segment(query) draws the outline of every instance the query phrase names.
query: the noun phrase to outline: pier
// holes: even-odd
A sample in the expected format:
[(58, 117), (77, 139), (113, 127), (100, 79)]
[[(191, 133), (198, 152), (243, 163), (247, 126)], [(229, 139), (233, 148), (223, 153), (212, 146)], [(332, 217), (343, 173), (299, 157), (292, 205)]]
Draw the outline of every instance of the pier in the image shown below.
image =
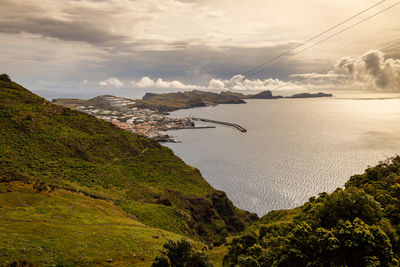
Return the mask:
[(192, 118), (192, 120), (199, 121), (208, 122), (218, 124), (224, 125), (236, 128), (237, 129), (242, 132), (247, 132), (247, 130), (241, 126), (237, 124), (233, 123), (219, 121), (207, 119), (197, 118)]

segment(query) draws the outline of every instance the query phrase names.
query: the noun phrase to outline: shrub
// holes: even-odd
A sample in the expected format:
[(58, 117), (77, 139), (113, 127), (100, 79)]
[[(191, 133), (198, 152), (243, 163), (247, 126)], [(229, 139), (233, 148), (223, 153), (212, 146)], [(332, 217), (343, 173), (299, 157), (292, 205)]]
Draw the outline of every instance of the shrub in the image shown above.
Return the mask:
[(0, 77), (0, 81), (7, 82), (11, 82), (11, 80), (7, 74), (1, 74)]
[(208, 255), (201, 251), (195, 251), (192, 244), (187, 239), (183, 239), (179, 241), (173, 241), (171, 240), (164, 244), (164, 251), (162, 251), (162, 256), (156, 257), (152, 267), (212, 267), (213, 264), (208, 257)]

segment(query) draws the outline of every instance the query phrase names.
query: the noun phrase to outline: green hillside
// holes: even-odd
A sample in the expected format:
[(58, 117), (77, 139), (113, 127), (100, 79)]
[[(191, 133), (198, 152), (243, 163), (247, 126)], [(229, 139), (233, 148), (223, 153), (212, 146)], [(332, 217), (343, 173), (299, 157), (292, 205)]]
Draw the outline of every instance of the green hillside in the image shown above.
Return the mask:
[[(50, 240), (64, 243), (63, 239), (57, 241), (52, 239), (60, 231), (39, 232), (44, 228), (48, 229), (53, 223), (73, 242), (80, 240), (68, 234), (75, 231), (89, 247), (97, 242), (95, 236), (84, 230), (91, 228), (86, 223), (97, 225), (112, 219), (113, 231), (104, 230), (106, 234), (118, 244), (125, 243), (120, 237), (136, 239), (135, 230), (123, 225), (143, 223), (150, 234), (145, 236), (160, 246), (161, 239), (153, 240), (152, 235), (156, 228), (175, 233), (164, 234), (174, 237), (181, 235), (209, 244), (222, 242), (226, 236), (242, 231), (256, 216), (236, 208), (223, 192), (215, 191), (202, 177), (198, 170), (186, 164), (173, 154), (171, 150), (145, 138), (120, 129), (107, 122), (95, 118), (89, 115), (53, 104), (34, 94), (17, 84), (2, 78), (0, 82), (0, 183), (1, 187), (0, 200), (0, 230), (8, 237), (15, 237), (15, 242), (25, 242), (34, 244), (39, 239), (34, 233), (40, 233), (41, 243)], [(86, 214), (76, 214), (77, 218), (69, 218), (68, 202), (60, 201), (60, 194), (67, 194), (72, 204), (80, 202), (74, 197), (85, 198), (89, 207), (96, 205), (94, 201), (102, 201), (124, 215), (122, 225), (117, 225), (119, 220), (105, 216), (101, 210), (86, 208)], [(0, 262), (11, 257), (28, 256), (38, 252), (21, 248), (18, 244), (11, 240), (0, 238)], [(77, 251), (71, 258), (83, 259), (88, 256)], [(134, 243), (126, 242), (126, 249), (134, 247)], [(83, 230), (76, 230), (70, 223), (78, 225)], [(59, 244), (61, 249), (68, 249), (68, 241), (64, 246)], [(14, 197), (16, 202), (6, 202)], [(45, 203), (56, 203), (52, 207)], [(57, 225), (58, 220), (66, 223)], [(113, 251), (119, 252), (118, 245)], [(56, 253), (50, 249), (47, 253)]]
[(38, 192), (33, 183), (14, 182), (0, 184), (0, 264), (10, 262), (16, 259), (27, 259), (31, 262), (41, 265), (50, 265), (56, 264), (60, 266), (88, 265), (123, 266), (131, 265), (140, 266), (149, 266), (165, 241), (183, 238), (182, 236), (144, 225), (111, 202), (93, 198), (69, 191), (60, 189)]

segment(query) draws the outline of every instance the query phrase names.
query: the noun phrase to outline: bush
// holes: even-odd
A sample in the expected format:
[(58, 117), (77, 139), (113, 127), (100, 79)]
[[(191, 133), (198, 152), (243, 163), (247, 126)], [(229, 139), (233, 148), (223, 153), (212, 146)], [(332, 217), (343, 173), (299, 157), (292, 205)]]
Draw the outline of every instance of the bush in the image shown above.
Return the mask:
[(164, 244), (164, 251), (162, 251), (162, 256), (156, 257), (152, 267), (212, 267), (213, 264), (205, 253), (201, 251), (195, 251), (192, 244), (187, 240), (183, 239), (179, 241), (171, 241), (171, 240)]
[(11, 82), (11, 80), (7, 74), (1, 74), (0, 77), (0, 81), (7, 82)]

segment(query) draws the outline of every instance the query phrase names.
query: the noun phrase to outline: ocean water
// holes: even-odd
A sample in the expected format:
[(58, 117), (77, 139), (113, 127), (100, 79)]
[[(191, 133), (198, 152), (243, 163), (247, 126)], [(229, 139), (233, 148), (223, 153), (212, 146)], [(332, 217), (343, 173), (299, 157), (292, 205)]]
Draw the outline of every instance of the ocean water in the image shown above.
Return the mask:
[[(375, 165), (380, 161), (400, 153), (400, 99), (370, 100), (323, 98), (313, 99), (249, 100), (247, 104), (237, 105), (221, 105), (210, 107), (181, 110), (171, 113), (172, 117), (183, 117), (192, 116), (237, 123), (247, 129), (248, 133), (243, 133), (231, 127), (219, 125), (214, 129), (202, 129), (170, 131), (170, 133), (183, 143), (171, 143), (165, 144), (188, 164), (197, 167), (212, 186), (225, 192), (238, 207), (256, 213), (261, 216), (272, 210), (292, 208), (304, 203), (312, 196), (322, 192), (331, 192), (338, 187), (342, 187), (351, 175), (361, 173), (369, 166)], [(214, 125), (209, 122), (196, 125)]]

